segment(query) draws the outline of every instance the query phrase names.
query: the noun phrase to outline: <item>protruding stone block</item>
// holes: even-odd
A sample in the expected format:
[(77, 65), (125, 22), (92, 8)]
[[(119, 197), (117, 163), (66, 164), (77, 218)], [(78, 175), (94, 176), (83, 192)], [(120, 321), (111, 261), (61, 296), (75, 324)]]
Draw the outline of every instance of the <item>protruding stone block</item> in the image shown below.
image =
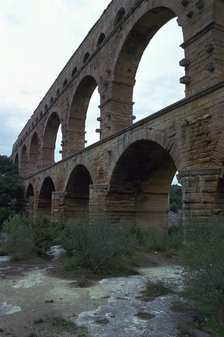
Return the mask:
[(188, 5), (189, 1), (190, 0), (181, 0), (181, 4), (186, 7)]
[(188, 59), (184, 58), (181, 60), (180, 59), (179, 65), (183, 67), (188, 67), (190, 63), (190, 61)]
[(215, 64), (212, 62), (208, 62), (210, 63), (206, 64), (206, 67), (205, 67), (207, 71), (212, 72), (215, 70)]
[(183, 84), (187, 85), (190, 84), (191, 80), (191, 77), (189, 76), (184, 76), (180, 78), (180, 83)]

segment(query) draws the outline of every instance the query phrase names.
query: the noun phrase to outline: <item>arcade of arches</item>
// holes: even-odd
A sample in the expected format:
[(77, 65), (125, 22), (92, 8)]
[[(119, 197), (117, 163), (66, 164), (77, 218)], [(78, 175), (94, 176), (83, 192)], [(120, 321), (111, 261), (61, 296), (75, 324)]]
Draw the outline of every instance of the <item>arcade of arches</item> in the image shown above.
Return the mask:
[[(162, 228), (167, 227), (167, 216), (169, 209), (169, 195), (171, 183), (177, 170), (183, 190), (183, 222), (188, 225), (192, 220), (205, 221), (218, 217), (222, 219), (224, 214), (224, 163), (223, 129), (224, 125), (224, 22), (224, 3), (220, 0), (202, 2), (173, 0), (113, 0), (69, 61), (40, 104), (20, 134), (13, 147), (12, 160), (17, 161), (21, 175), (25, 178), (25, 188), (31, 216), (42, 214), (54, 220), (75, 218), (91, 213), (102, 212), (110, 215), (115, 222), (125, 219), (133, 220), (143, 227), (152, 226)], [(185, 86), (185, 94), (184, 98), (133, 124), (133, 93), (138, 67), (145, 50), (158, 30), (173, 18), (177, 19), (177, 29), (182, 29), (183, 39), (182, 47), (184, 55), (177, 66), (183, 68), (184, 75), (180, 79), (180, 83)], [(86, 118), (91, 97), (97, 87), (101, 104), (96, 109), (96, 118), (100, 126), (96, 130), (99, 135), (99, 141), (86, 147)], [(60, 126), (62, 135), (61, 150), (63, 159), (54, 163), (54, 153), (57, 134)], [(163, 58), (165, 64), (166, 49)]]

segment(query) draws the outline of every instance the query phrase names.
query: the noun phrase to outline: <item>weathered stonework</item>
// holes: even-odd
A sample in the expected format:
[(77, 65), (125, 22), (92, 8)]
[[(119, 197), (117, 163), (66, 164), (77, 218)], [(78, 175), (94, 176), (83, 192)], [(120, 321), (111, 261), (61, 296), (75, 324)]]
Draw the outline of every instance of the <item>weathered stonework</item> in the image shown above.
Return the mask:
[[(29, 212), (33, 215), (44, 214), (54, 219), (79, 217), (84, 213), (104, 212), (111, 215), (115, 220), (125, 218), (135, 219), (141, 226), (158, 226), (163, 227), (167, 225), (168, 199), (171, 181), (175, 172), (179, 170), (179, 179), (183, 186), (184, 220), (186, 224), (194, 220), (206, 221), (216, 217), (222, 219), (224, 214), (224, 131), (224, 4), (222, 0), (192, 1), (168, 0), (113, 0), (66, 65), (43, 99), (22, 131), (13, 147), (12, 160), (18, 162), (20, 174), (25, 177), (25, 193), (30, 202)], [(183, 32), (185, 57), (179, 64), (185, 68), (185, 76), (180, 80), (186, 87), (184, 99), (138, 122), (133, 125), (132, 102), (133, 89), (137, 67), (142, 55), (150, 40), (160, 27), (175, 16)], [(86, 113), (91, 95), (97, 86), (100, 94), (100, 130), (100, 142), (85, 148), (85, 125)], [(57, 131), (60, 124), (62, 125), (62, 161), (54, 164), (54, 150)]]

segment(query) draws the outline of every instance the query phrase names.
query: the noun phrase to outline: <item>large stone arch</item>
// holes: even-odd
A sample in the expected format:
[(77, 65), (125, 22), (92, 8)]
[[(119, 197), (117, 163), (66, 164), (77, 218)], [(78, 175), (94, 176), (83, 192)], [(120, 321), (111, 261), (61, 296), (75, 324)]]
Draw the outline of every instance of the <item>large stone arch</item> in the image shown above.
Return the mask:
[(52, 198), (52, 193), (55, 192), (55, 185), (51, 177), (46, 177), (43, 181), (41, 185), (40, 192), (38, 197), (37, 214), (39, 216), (41, 216), (51, 219)]
[(122, 141), (118, 145), (113, 153), (113, 160), (108, 170), (108, 179), (110, 180), (114, 170), (117, 164), (119, 159), (126, 150), (133, 144), (139, 141), (148, 141), (153, 142), (157, 144), (166, 151), (167, 151), (175, 164), (177, 170), (181, 170), (184, 165), (178, 145), (166, 135), (162, 132), (150, 127), (148, 128), (139, 129), (131, 131), (128, 137), (124, 137)]
[(151, 137), (135, 137), (133, 142), (127, 142), (122, 153), (116, 156), (110, 177), (110, 181), (106, 201), (106, 208), (113, 220), (114, 221), (120, 221), (124, 219), (129, 222), (133, 222), (144, 228), (155, 227), (162, 229), (167, 229), (168, 223), (169, 199), (169, 195), (172, 181), (175, 174), (178, 169), (178, 159), (175, 155), (174, 144), (165, 141), (165, 137), (158, 133)]
[(105, 126), (107, 125), (108, 130), (104, 130), (103, 137), (129, 126), (133, 123), (133, 90), (135, 83), (135, 76), (143, 54), (150, 41), (162, 26), (175, 17), (178, 17), (178, 13), (182, 13), (180, 7), (182, 6), (175, 1), (168, 1), (166, 2), (159, 0), (152, 2), (146, 1), (138, 9), (130, 22), (126, 24), (123, 34), (115, 52), (114, 59), (112, 63), (112, 79), (110, 89), (110, 95), (113, 99), (103, 103), (105, 114), (103, 117)]
[(135, 222), (143, 228), (156, 227), (160, 229), (167, 229), (168, 223), (169, 199), (170, 188), (173, 177), (177, 169), (172, 159), (167, 152), (157, 144), (149, 141), (138, 141), (133, 144), (123, 153), (116, 166), (111, 178), (106, 204), (107, 210), (120, 219), (124, 218)]
[(92, 95), (94, 91), (98, 85), (97, 80), (91, 75), (86, 75), (79, 83), (75, 90), (71, 103), (70, 108), (67, 124), (66, 147), (68, 154), (77, 152), (84, 149), (85, 145), (85, 128), (86, 116), (90, 100)]
[(32, 136), (29, 151), (29, 173), (30, 175), (36, 173), (39, 167), (39, 140), (37, 132), (34, 132), (34, 133)]
[(64, 209), (64, 217), (67, 219), (73, 219), (83, 217), (83, 215), (87, 216), (89, 209), (89, 203), (90, 187), (93, 183), (93, 181), (89, 171), (84, 165), (76, 165), (73, 169), (70, 174), (65, 188)]
[(42, 167), (45, 168), (50, 166), (54, 164), (54, 155), (56, 144), (56, 140), (59, 127), (61, 123), (60, 115), (56, 112), (52, 112), (49, 116), (45, 125), (41, 152), (42, 162)]

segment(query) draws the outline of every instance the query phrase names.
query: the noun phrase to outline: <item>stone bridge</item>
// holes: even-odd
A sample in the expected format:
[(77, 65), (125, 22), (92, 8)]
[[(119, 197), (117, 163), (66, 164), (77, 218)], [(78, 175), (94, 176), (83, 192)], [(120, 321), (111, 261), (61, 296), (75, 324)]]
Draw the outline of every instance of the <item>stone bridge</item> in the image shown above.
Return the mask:
[[(18, 163), (20, 173), (25, 179), (25, 193), (31, 215), (44, 214), (54, 220), (80, 217), (84, 214), (98, 212), (113, 215), (114, 222), (129, 217), (142, 226), (157, 226), (163, 228), (167, 226), (170, 186), (175, 173), (179, 171), (179, 180), (183, 188), (183, 220), (185, 224), (193, 220), (207, 221), (217, 217), (222, 219), (224, 212), (224, 22), (224, 0), (113, 0), (93, 27), (59, 75), (23, 129), (14, 145), (11, 158)], [(179, 81), (185, 85), (185, 98), (133, 124), (133, 90), (136, 72), (142, 55), (150, 40), (162, 26), (175, 17), (182, 30), (184, 43), (180, 46), (184, 49), (185, 57), (179, 62), (185, 69), (185, 75)], [(97, 86), (100, 96), (99, 141), (85, 148), (85, 124), (88, 105), (92, 94)], [(55, 143), (59, 125), (62, 127), (62, 160), (54, 164), (54, 155)]]

